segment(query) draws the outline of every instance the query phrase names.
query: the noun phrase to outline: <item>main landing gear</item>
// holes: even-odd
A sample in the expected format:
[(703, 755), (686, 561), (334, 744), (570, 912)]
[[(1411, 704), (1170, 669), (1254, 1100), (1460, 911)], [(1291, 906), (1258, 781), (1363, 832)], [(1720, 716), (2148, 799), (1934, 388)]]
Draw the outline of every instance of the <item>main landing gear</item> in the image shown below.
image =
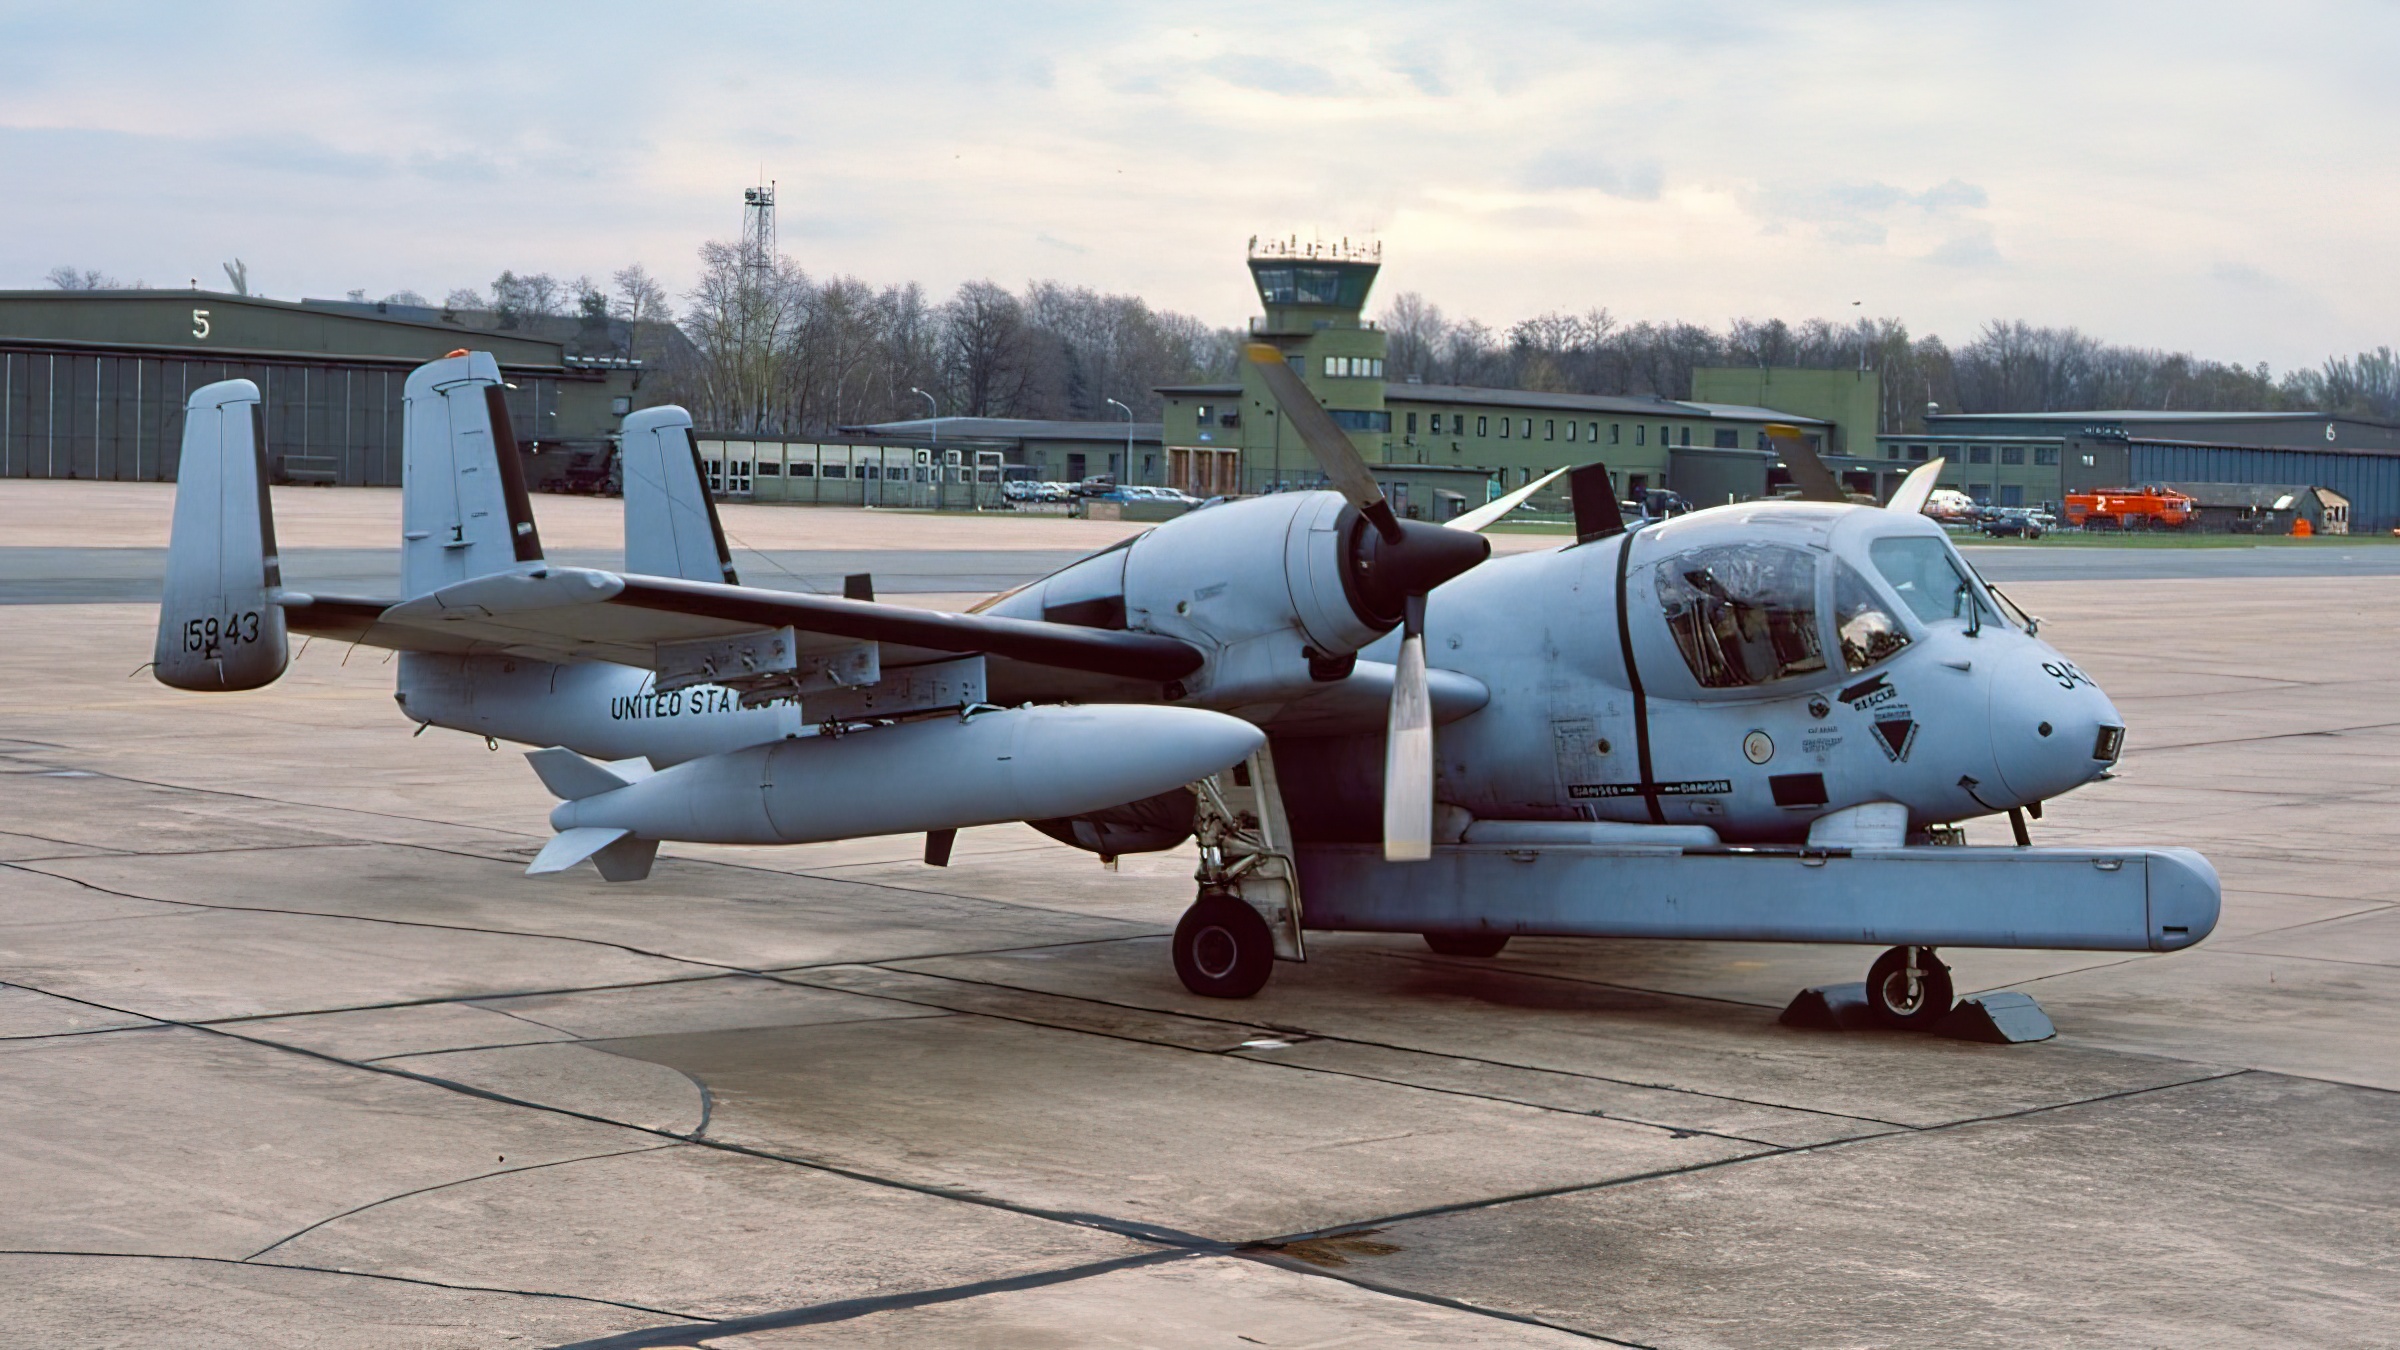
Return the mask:
[(1873, 962), (1865, 983), (1865, 996), (1871, 1015), (1881, 1024), (1894, 1029), (1928, 1031), (1953, 1009), (1954, 993), (1950, 972), (1929, 946), (1900, 946), (1889, 949)]
[(1253, 906), (1225, 890), (1204, 890), (1176, 927), (1171, 948), (1176, 972), (1188, 990), (1206, 997), (1249, 998), (1266, 984), (1275, 962), (1274, 934)]

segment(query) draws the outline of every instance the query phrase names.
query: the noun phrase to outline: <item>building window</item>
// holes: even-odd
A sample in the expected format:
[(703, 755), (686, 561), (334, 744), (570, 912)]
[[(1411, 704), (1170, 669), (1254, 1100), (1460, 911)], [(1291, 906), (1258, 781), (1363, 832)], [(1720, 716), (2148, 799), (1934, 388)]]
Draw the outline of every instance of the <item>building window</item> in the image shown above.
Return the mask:
[(1970, 484), (1967, 489), (1968, 496), (1977, 504), (1989, 504), (1992, 499), (1992, 489), (1990, 484)]
[(1738, 430), (1731, 428), (1716, 428), (1714, 432), (1714, 447), (1719, 448), (1739, 448), (1739, 437)]
[(1611, 423), (1609, 431), (1609, 444), (1614, 445), (1621, 444), (1621, 424)]
[(1692, 442), (1692, 428), (1687, 425), (1680, 429), (1679, 445), (1689, 447)]
[(1594, 444), (1598, 444), (1600, 439), (1599, 430), (1599, 424), (1595, 421), (1587, 423), (1587, 439)]
[(1418, 414), (1414, 412), (1408, 412), (1405, 418), (1405, 428), (1407, 433), (1414, 434), (1418, 429)]
[(1368, 374), (1370, 378), (1382, 379), (1385, 373), (1384, 368), (1385, 363), (1383, 358), (1369, 358), (1368, 363), (1369, 369)]
[(1910, 445), (1908, 449), (1908, 458), (1912, 461), (1926, 461), (1929, 457), (1929, 447), (1924, 445)]
[(1577, 441), (1578, 437), (1578, 425), (1571, 420), (1567, 422), (1567, 438), (1568, 442), (1573, 443)]
[(1545, 419), (1544, 426), (1544, 440), (1551, 441), (1556, 440), (1556, 419)]
[(1501, 439), (1510, 439), (1512, 419), (1507, 417), (1500, 418), (1499, 435)]
[(1973, 446), (1969, 448), (1968, 459), (1970, 464), (1990, 464), (1992, 460), (1992, 452), (1990, 446)]
[(1212, 405), (1198, 405), (1196, 409), (1196, 424), (1204, 428), (1209, 425), (1213, 414)]
[(1362, 410), (1335, 409), (1329, 411), (1337, 425), (1346, 430), (1389, 433), (1392, 429), (1391, 414), (1385, 410), (1366, 411)]
[(1428, 415), (1429, 425), (1429, 431), (1433, 434), (1439, 434), (1443, 431), (1444, 421), (1442, 413), (1435, 412)]
[(2025, 461), (2025, 451), (2023, 446), (2007, 446), (2001, 448), (2001, 464), (2006, 465), (2023, 465)]
[(1660, 431), (1660, 443), (1663, 448), (1671, 444), (1670, 428), (1662, 424)]
[(1479, 415), (1476, 420), (1476, 435), (1480, 437), (1488, 434), (1488, 420), (1486, 416)]
[(1635, 446), (1646, 446), (1646, 425), (1637, 424)]
[(2024, 505), (2024, 491), (2022, 485), (2007, 484), (1999, 486), (2000, 505), (2012, 507)]
[(2033, 461), (2036, 466), (2056, 467), (2059, 462), (2059, 451), (2057, 447), (2035, 447)]
[(1328, 356), (1323, 359), (1324, 375), (1330, 378), (1337, 378), (1347, 375), (1347, 358)]
[(1533, 433), (1533, 418), (1527, 417), (1521, 420), (1521, 434), (1524, 439), (1531, 440)]
[(1898, 460), (1901, 456), (1901, 447), (1897, 444), (1888, 444), (1884, 447), (1886, 460)]

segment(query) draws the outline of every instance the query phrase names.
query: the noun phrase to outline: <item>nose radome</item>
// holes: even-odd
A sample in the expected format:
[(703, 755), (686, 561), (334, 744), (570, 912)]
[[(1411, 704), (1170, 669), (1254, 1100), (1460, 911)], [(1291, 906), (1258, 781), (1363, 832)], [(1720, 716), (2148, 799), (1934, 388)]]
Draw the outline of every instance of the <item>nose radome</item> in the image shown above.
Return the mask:
[(1991, 734), (1996, 765), (2010, 794), (2020, 802), (2044, 800), (2090, 781), (2111, 766), (2122, 735), (2123, 719), (2094, 680), (2066, 657), (2040, 641), (2024, 637), (2019, 648), (2003, 658), (1990, 687)]

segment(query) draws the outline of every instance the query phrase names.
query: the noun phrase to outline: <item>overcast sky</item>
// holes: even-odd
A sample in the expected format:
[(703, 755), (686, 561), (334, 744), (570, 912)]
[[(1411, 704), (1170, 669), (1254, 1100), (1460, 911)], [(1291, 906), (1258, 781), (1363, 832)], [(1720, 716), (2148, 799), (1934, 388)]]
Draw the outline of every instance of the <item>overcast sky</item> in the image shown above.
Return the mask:
[(2079, 326), (2105, 338), (2284, 368), (2396, 340), (2400, 7), (2389, 3), (1604, 3), (1476, 5), (783, 4), (42, 5), (0, 0), (0, 287), (33, 285), (61, 263), (165, 285), (223, 286), (221, 260), (245, 258), (256, 289), (280, 298), (484, 286), (503, 268), (599, 276), (638, 260), (682, 290), (700, 241), (738, 232), (741, 189), (762, 174), (779, 182), (782, 248), (809, 270), (950, 290), (963, 280), (1051, 278), (1121, 292), (1229, 325), (1255, 310), (1240, 257), (1251, 234), (1377, 238), (1385, 248), (1381, 298), (1409, 289), (1497, 325), (1543, 310), (1606, 307), (1625, 320), (1886, 315), (1960, 341), (1991, 316)]

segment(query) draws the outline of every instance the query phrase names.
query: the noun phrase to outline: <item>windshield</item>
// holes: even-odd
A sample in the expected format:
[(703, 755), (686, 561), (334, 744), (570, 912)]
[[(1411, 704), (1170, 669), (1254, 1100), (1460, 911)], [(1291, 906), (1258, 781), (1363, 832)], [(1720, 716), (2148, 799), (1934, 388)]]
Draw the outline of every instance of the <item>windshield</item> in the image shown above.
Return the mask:
[(1846, 562), (1836, 564), (1834, 599), (1838, 639), (1846, 668), (1854, 673), (1885, 660), (1906, 646), (1910, 640), (1898, 618), (1892, 613), (1870, 583)]
[(1870, 556), (1879, 572), (1913, 613), (1924, 622), (1933, 623), (1951, 619), (1998, 617), (1979, 597), (1976, 588), (1944, 539), (1921, 536), (1899, 536), (1876, 539), (1870, 546)]
[(1774, 544), (1737, 544), (1701, 548), (1657, 564), (1657, 592), (1671, 633), (1699, 684), (1709, 688), (1747, 687), (1826, 669), (1816, 622), (1815, 555), (1804, 549)]

